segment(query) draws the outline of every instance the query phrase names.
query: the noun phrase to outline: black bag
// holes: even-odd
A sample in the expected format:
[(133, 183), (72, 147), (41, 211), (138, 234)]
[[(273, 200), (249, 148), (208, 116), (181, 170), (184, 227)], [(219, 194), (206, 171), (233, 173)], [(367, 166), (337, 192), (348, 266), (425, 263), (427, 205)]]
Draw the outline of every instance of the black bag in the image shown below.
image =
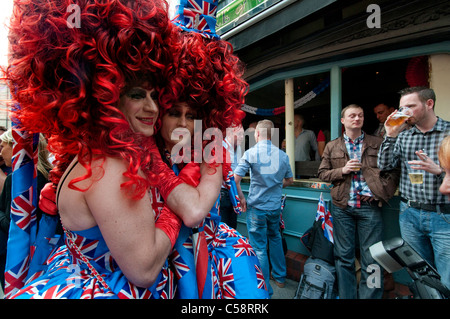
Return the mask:
[(314, 222), (312, 227), (306, 231), (300, 240), (303, 244), (308, 250), (313, 258), (319, 258), (327, 262), (332, 265), (334, 265), (334, 251), (333, 253), (334, 246), (325, 236), (322, 227), (322, 222), (323, 221), (319, 220)]
[(335, 299), (337, 295), (335, 288), (335, 280), (336, 276), (335, 267), (323, 260), (309, 257), (304, 266), (304, 271), (301, 277), (294, 299)]

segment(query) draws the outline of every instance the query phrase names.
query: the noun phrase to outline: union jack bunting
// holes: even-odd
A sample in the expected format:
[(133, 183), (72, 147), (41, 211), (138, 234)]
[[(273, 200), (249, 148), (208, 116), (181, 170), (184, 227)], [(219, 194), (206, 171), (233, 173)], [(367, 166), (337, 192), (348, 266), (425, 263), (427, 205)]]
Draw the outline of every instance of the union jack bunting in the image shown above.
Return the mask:
[(219, 38), (215, 31), (216, 23), (216, 17), (218, 0), (180, 0), (178, 5), (176, 7), (176, 14), (173, 23), (186, 31), (191, 31), (196, 32), (207, 38)]
[(326, 204), (323, 199), (322, 193), (321, 192), (320, 196), (315, 220), (318, 221), (318, 220), (322, 220), (322, 228), (324, 231), (324, 236), (332, 243), (334, 243), (333, 230), (333, 219), (329, 210), (327, 209)]

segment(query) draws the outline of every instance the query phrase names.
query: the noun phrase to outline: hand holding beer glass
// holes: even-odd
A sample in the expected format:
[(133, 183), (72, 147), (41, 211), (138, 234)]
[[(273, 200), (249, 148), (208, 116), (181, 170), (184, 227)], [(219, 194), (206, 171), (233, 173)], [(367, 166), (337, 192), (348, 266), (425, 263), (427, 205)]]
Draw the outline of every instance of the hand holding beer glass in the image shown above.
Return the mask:
[(400, 107), (398, 111), (393, 112), (387, 119), (385, 124), (389, 126), (398, 126), (406, 122), (407, 119), (412, 116), (412, 111), (410, 108), (406, 107)]
[(414, 160), (416, 161), (405, 161), (406, 166), (408, 170), (408, 174), (411, 182), (413, 184), (423, 184), (423, 178), (424, 174), (422, 164), (426, 163), (428, 158), (426, 153), (422, 150), (415, 152), (418, 157), (419, 157), (420, 161)]
[(352, 168), (352, 170), (356, 172), (360, 170), (362, 165), (358, 156), (359, 155), (354, 154), (353, 157), (352, 161), (353, 159), (354, 164)]
[(399, 110), (394, 111), (393, 113), (389, 115), (384, 125), (388, 136), (395, 137), (402, 131), (406, 122), (413, 114), (412, 110), (410, 108), (406, 107), (400, 107)]
[(423, 184), (423, 172), (422, 172), (416, 169), (412, 162), (413, 161), (405, 161), (405, 164), (407, 168), (408, 172), (409, 178), (412, 184)]
[(343, 168), (342, 166), (342, 173), (345, 174), (349, 174), (353, 172), (355, 173), (361, 169), (362, 165), (358, 156), (355, 154), (352, 159), (349, 160)]

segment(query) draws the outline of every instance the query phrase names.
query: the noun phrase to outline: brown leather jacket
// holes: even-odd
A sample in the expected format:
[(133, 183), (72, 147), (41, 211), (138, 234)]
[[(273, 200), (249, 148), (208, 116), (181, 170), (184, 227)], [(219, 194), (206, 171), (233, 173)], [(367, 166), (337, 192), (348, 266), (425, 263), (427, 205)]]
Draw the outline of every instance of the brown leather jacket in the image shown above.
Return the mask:
[[(346, 208), (350, 195), (350, 191), (352, 174), (342, 175), (342, 169), (350, 159), (343, 136), (338, 138), (327, 143), (323, 154), (323, 158), (318, 171), (318, 175), (321, 180), (332, 183), (331, 193), (333, 204), (342, 208)], [(362, 173), (375, 199), (380, 201), (380, 203), (387, 203), (394, 194), (398, 186), (400, 170), (386, 171), (381, 172), (377, 165), (377, 155), (383, 138), (366, 134), (363, 141), (361, 161), (362, 165)]]

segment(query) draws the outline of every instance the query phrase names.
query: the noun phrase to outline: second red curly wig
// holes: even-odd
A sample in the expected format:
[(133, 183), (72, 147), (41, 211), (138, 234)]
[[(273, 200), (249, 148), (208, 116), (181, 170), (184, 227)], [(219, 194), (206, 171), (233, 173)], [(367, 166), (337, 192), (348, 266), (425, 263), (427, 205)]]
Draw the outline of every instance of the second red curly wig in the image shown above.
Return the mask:
[[(203, 38), (199, 33), (184, 31), (178, 28), (180, 46), (172, 68), (168, 69), (168, 84), (161, 95), (161, 102), (164, 107), (161, 112), (161, 117), (170, 105), (179, 102), (186, 102), (197, 114), (197, 118), (202, 120), (202, 131), (211, 128), (218, 128), (224, 138), (226, 135), (226, 129), (240, 125), (245, 115), (241, 108), (245, 101), (245, 96), (248, 92), (248, 83), (243, 79), (244, 65), (234, 53), (231, 44), (223, 40)], [(225, 163), (225, 158), (214, 158), (215, 162)], [(204, 147), (209, 141), (203, 141)], [(200, 151), (194, 149), (194, 153)]]

